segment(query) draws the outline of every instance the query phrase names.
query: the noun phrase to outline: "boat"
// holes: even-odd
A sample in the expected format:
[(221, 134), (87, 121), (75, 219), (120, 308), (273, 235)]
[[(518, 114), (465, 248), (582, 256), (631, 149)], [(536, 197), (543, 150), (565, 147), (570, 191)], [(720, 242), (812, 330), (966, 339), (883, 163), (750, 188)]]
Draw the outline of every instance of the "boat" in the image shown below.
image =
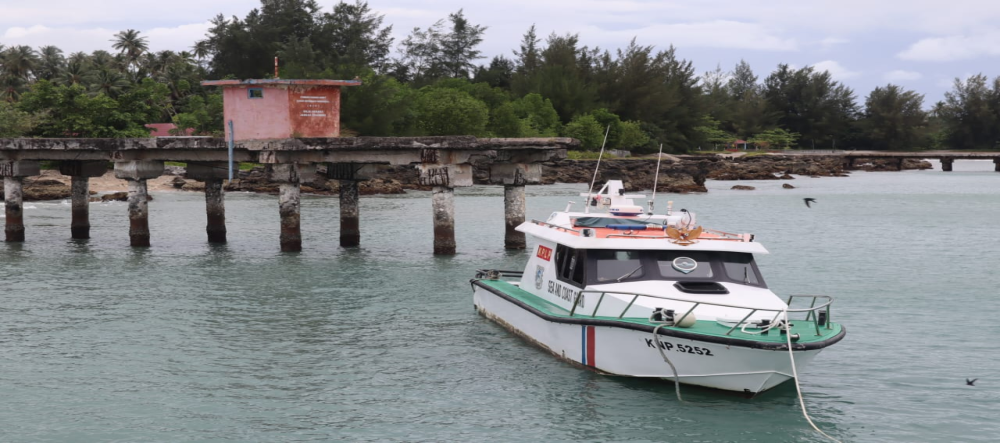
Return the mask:
[(751, 234), (734, 234), (696, 226), (696, 214), (682, 209), (675, 212), (670, 201), (664, 214), (653, 214), (652, 200), (647, 210), (633, 202), (646, 196), (625, 194), (621, 180), (609, 180), (598, 192), (580, 194), (587, 199), (583, 212), (572, 212), (572, 201), (565, 210), (552, 213), (546, 221), (530, 220), (517, 227), (535, 245), (523, 271), (480, 269), (471, 281), (476, 312), (565, 361), (608, 375), (671, 380), (680, 383), (756, 395), (793, 378), (825, 348), (843, 340), (847, 329), (831, 320), (832, 297), (821, 295), (794, 295), (783, 299), (769, 289), (753, 256), (769, 253)]

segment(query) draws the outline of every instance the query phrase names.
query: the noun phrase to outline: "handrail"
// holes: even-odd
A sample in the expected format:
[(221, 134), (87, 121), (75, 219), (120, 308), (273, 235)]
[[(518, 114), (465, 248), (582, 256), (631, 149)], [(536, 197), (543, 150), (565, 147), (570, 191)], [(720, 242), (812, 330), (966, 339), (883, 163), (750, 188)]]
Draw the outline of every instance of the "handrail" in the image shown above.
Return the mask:
[(552, 228), (565, 230), (581, 234), (583, 233), (579, 230), (573, 229), (558, 225), (533, 219), (531, 222), (538, 225), (547, 226)]
[[(832, 329), (830, 321), (830, 307), (833, 302), (833, 298), (825, 295), (791, 295), (786, 303), (788, 307), (784, 309), (777, 309), (770, 307), (760, 307), (726, 304), (707, 301), (697, 301), (665, 296), (633, 292), (598, 290), (582, 290), (577, 293), (573, 301), (573, 306), (570, 313), (571, 318), (574, 315), (581, 299), (587, 294), (600, 294), (598, 302), (589, 316), (596, 317), (597, 312), (601, 305), (605, 296), (609, 294), (631, 296), (631, 300), (616, 318), (621, 319), (640, 297), (644, 297), (675, 302), (690, 303), (694, 305), (677, 321), (682, 320), (692, 313), (698, 306), (705, 305), (739, 309), (747, 309), (751, 311), (725, 333), (729, 336), (739, 325), (743, 324), (754, 314), (758, 312), (774, 312), (777, 316), (783, 312), (794, 313), (807, 313), (806, 322), (812, 317), (817, 336), (821, 335), (818, 315), (819, 311), (826, 311), (826, 329)], [(796, 298), (811, 298), (812, 302), (808, 308), (791, 308), (791, 303)], [(817, 307), (816, 303), (820, 300), (824, 300)]]

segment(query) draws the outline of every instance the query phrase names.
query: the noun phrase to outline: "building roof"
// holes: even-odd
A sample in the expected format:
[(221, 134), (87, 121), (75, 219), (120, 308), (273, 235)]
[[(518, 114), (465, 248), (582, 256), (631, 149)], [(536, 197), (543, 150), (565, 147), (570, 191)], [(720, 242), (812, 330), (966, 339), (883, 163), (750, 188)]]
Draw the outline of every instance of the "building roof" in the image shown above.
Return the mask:
[(274, 85), (293, 85), (316, 86), (361, 86), (361, 80), (339, 80), (317, 79), (250, 79), (238, 80), (234, 79), (232, 80), (210, 80), (201, 82), (201, 86), (219, 86), (223, 87), (232, 86), (259, 85), (263, 86)]

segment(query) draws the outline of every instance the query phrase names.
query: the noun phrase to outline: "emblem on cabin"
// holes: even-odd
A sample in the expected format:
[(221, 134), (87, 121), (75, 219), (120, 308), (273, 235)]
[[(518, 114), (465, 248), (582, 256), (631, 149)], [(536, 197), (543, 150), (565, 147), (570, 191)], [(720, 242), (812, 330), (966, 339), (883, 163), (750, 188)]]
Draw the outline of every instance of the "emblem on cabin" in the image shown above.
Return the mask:
[(666, 233), (673, 243), (684, 246), (690, 245), (695, 243), (702, 233), (703, 229), (700, 226), (692, 230), (684, 228), (678, 229), (671, 226), (666, 228)]
[(552, 249), (544, 246), (539, 245), (536, 255), (540, 258), (547, 261), (551, 260), (552, 253)]
[(687, 257), (676, 257), (672, 262), (672, 267), (676, 270), (684, 274), (688, 274), (696, 269), (698, 265), (697, 261), (691, 258)]
[(543, 266), (538, 265), (536, 269), (535, 279), (535, 283), (536, 289), (541, 289), (543, 285), (544, 275), (544, 270)]

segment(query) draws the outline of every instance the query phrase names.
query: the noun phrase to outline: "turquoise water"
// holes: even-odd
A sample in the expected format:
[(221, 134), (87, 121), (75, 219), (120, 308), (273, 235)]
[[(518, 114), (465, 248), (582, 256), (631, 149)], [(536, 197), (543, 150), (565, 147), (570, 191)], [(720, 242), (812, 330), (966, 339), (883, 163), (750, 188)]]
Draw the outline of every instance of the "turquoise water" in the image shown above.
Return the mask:
[[(753, 398), (682, 386), (686, 402), (678, 403), (670, 383), (606, 377), (573, 367), (531, 346), (474, 313), (468, 281), (478, 267), (520, 268), (528, 253), (503, 251), (502, 188), (478, 187), (456, 191), (457, 256), (433, 258), (430, 198), (426, 193), (361, 198), (362, 248), (348, 251), (337, 247), (337, 198), (305, 197), (302, 211), (303, 253), (280, 254), (276, 197), (245, 194), (227, 195), (229, 245), (205, 244), (203, 196), (192, 193), (159, 193), (149, 207), (153, 248), (135, 251), (128, 246), (126, 204), (91, 204), (92, 240), (70, 241), (68, 202), (35, 202), (26, 204), (27, 243), (0, 245), (0, 441), (481, 441), (823, 441), (802, 418), (791, 383)], [(779, 294), (826, 294), (836, 297), (832, 316), (848, 327), (847, 339), (824, 352), (800, 374), (807, 406), (817, 425), (843, 441), (996, 441), (1000, 432), (1000, 364), (998, 358), (1000, 177), (989, 162), (955, 162), (956, 172), (855, 173), (851, 178), (797, 178), (794, 190), (781, 189), (783, 181), (749, 182), (757, 191), (729, 191), (734, 182), (711, 182), (706, 195), (657, 195), (660, 209), (669, 201), (697, 213), (700, 224), (727, 231), (752, 232), (773, 254), (758, 258), (769, 286)], [(586, 189), (581, 184), (528, 187), (528, 218), (544, 218)], [(803, 196), (818, 199), (811, 210), (802, 205)], [(981, 378), (975, 387), (965, 386), (965, 378)]]

